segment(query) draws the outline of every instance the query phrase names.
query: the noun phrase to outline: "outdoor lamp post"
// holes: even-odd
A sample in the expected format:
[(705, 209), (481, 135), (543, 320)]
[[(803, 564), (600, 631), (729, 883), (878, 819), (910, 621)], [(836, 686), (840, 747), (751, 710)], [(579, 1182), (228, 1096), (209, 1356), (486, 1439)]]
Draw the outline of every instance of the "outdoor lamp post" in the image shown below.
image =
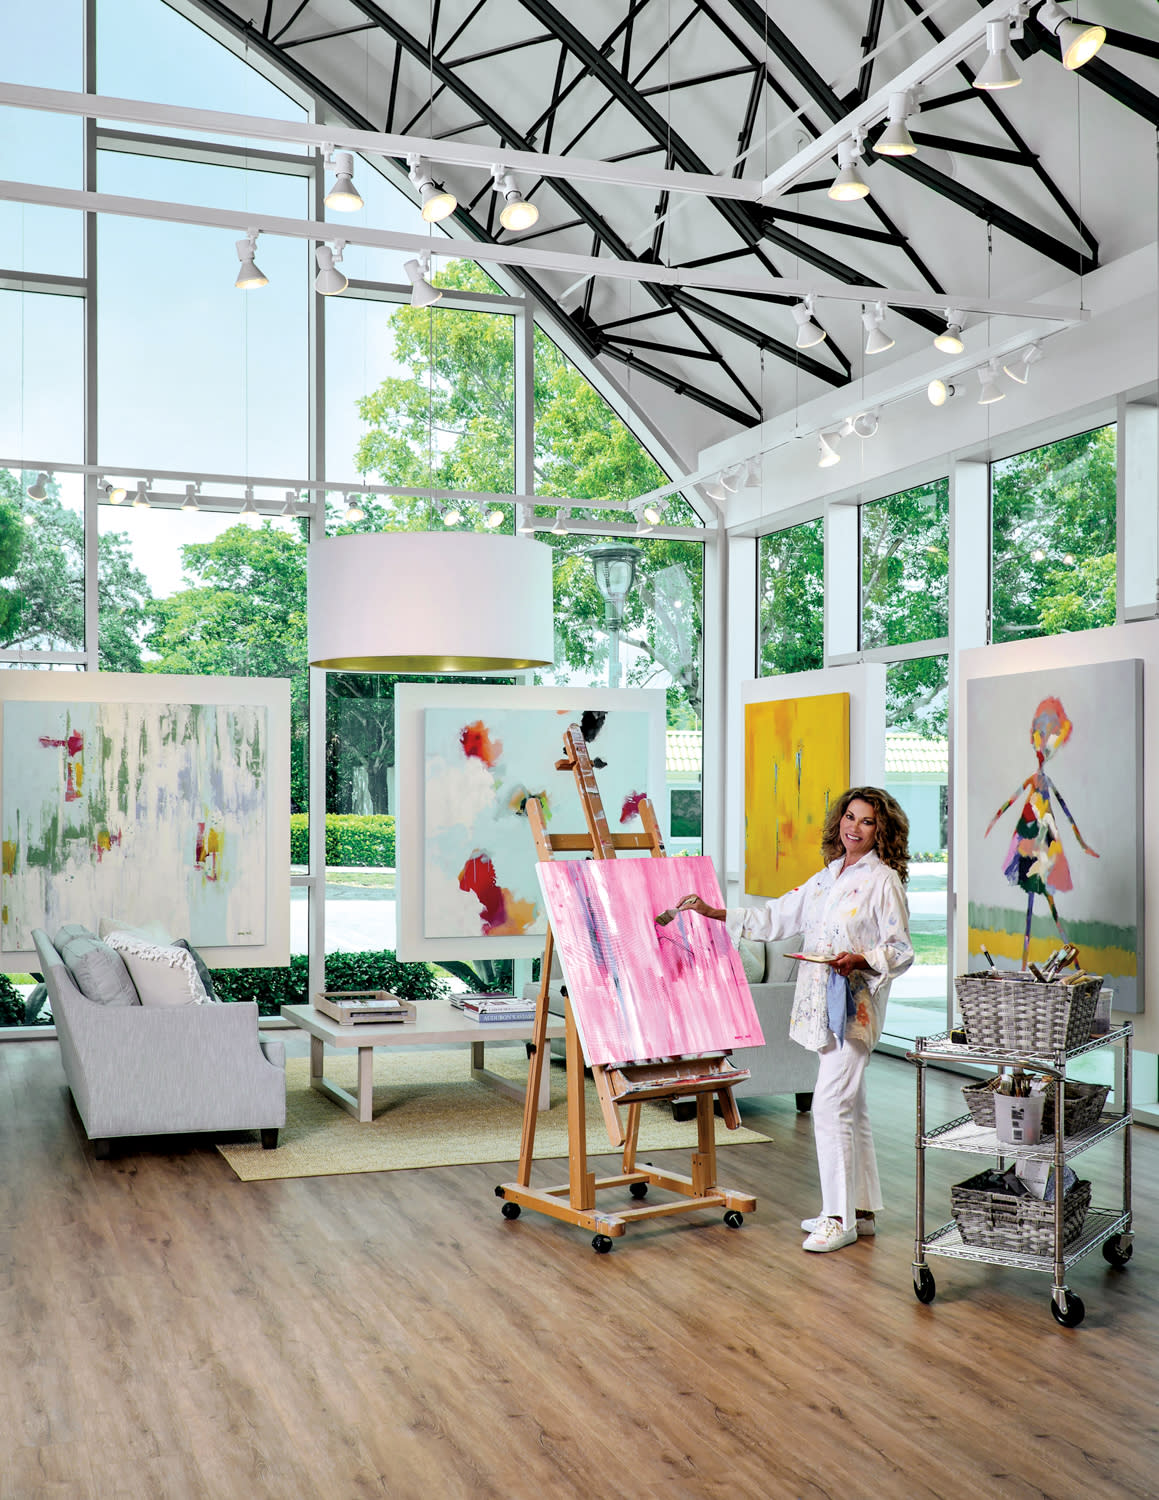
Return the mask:
[(609, 652), (608, 685), (614, 688), (620, 686), (621, 668), (619, 657), (620, 632), (626, 600), (633, 586), (640, 552), (634, 547), (612, 542), (598, 545), (590, 549), (588, 555), (592, 563), (596, 584), (605, 602), (605, 626), (609, 635)]

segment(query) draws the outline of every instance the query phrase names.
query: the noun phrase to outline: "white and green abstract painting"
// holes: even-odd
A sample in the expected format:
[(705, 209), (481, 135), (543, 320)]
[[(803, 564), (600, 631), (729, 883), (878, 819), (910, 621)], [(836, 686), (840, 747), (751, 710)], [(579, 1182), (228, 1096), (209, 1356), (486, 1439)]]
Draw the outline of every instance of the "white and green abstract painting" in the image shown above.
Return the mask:
[(0, 886), (0, 945), (6, 953), (31, 949), (33, 927), (53, 932), (64, 923), (81, 922), (95, 929), (101, 916), (131, 923), (159, 921), (197, 946), (259, 945), (266, 937), (268, 709), (243, 705), (10, 701), (3, 705), (1, 803), (3, 858)]

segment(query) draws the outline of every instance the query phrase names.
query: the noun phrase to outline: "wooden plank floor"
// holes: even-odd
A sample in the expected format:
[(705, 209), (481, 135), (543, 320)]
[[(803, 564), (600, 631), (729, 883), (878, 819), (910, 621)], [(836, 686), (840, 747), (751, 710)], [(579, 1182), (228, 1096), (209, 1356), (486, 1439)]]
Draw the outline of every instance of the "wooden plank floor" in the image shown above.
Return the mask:
[[(934, 1260), (939, 1295), (928, 1308), (912, 1296), (913, 1070), (903, 1061), (876, 1056), (869, 1082), (887, 1209), (877, 1238), (828, 1256), (803, 1255), (798, 1220), (818, 1207), (810, 1122), (782, 1098), (746, 1118), (775, 1142), (721, 1151), (721, 1180), (758, 1196), (758, 1212), (733, 1232), (714, 1214), (665, 1219), (631, 1230), (608, 1257), (593, 1254), (587, 1235), (529, 1213), (506, 1223), (492, 1190), (512, 1170), (492, 1165), (242, 1185), (206, 1139), (161, 1140), (96, 1162), (69, 1101), (54, 1042), (0, 1047), (0, 1388), (6, 1420), (0, 1458), (2, 1500), (202, 1500), (492, 1497), (509, 1500), (619, 1494), (651, 1500), (733, 1497), (1152, 1497), (1159, 1493), (1157, 1230), (1159, 1135), (1135, 1128), (1136, 1253), (1127, 1271), (1110, 1271), (1096, 1252), (1071, 1272), (1088, 1312), (1079, 1330), (1061, 1330), (1050, 1317), (1048, 1276)], [(930, 1152), (930, 1201), (940, 1213), (948, 1186), (981, 1166), (977, 1159)], [(1117, 1202), (1116, 1147), (1102, 1146), (1082, 1159), (1099, 1203)], [(960, 1079), (933, 1075), (931, 1106), (960, 1114)], [(537, 1180), (563, 1180), (560, 1163), (537, 1168)]]

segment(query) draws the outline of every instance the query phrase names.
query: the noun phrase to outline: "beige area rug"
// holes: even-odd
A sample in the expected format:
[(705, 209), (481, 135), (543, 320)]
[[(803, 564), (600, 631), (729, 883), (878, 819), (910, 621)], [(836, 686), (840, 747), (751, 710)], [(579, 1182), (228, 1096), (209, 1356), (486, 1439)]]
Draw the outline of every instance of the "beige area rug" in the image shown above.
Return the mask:
[[(518, 1160), (522, 1122), (522, 1107), (469, 1077), (470, 1051), (462, 1049), (375, 1054), (374, 1122), (361, 1125), (341, 1107), (310, 1087), (307, 1058), (287, 1058), (287, 1120), (277, 1150), (263, 1150), (259, 1141), (218, 1145), (218, 1149), (241, 1180), (250, 1181)], [(674, 1122), (668, 1104), (644, 1104), (638, 1143), (643, 1152), (696, 1147), (696, 1122)], [(551, 1068), (552, 1109), (538, 1115), (535, 1158), (567, 1157), (566, 1072), (558, 1063)], [(491, 1071), (524, 1083), (528, 1063), (521, 1047), (489, 1046), (485, 1063)], [(604, 1156), (612, 1152), (591, 1081), (587, 1085), (588, 1151)], [(356, 1059), (326, 1054), (326, 1076), (350, 1091), (355, 1089)], [(716, 1120), (718, 1145), (765, 1142), (769, 1137), (743, 1128), (731, 1132)]]

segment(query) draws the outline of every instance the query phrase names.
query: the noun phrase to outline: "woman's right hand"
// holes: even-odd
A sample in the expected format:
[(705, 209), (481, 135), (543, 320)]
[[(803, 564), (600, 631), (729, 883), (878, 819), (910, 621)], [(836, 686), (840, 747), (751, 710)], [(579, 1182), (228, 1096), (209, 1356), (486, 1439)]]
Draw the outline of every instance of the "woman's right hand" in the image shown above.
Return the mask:
[(655, 921), (660, 925), (666, 925), (673, 920), (679, 912), (694, 911), (701, 915), (711, 919), (724, 921), (726, 914), (725, 910), (708, 905), (697, 893), (690, 893), (684, 897), (672, 908), (657, 915)]

